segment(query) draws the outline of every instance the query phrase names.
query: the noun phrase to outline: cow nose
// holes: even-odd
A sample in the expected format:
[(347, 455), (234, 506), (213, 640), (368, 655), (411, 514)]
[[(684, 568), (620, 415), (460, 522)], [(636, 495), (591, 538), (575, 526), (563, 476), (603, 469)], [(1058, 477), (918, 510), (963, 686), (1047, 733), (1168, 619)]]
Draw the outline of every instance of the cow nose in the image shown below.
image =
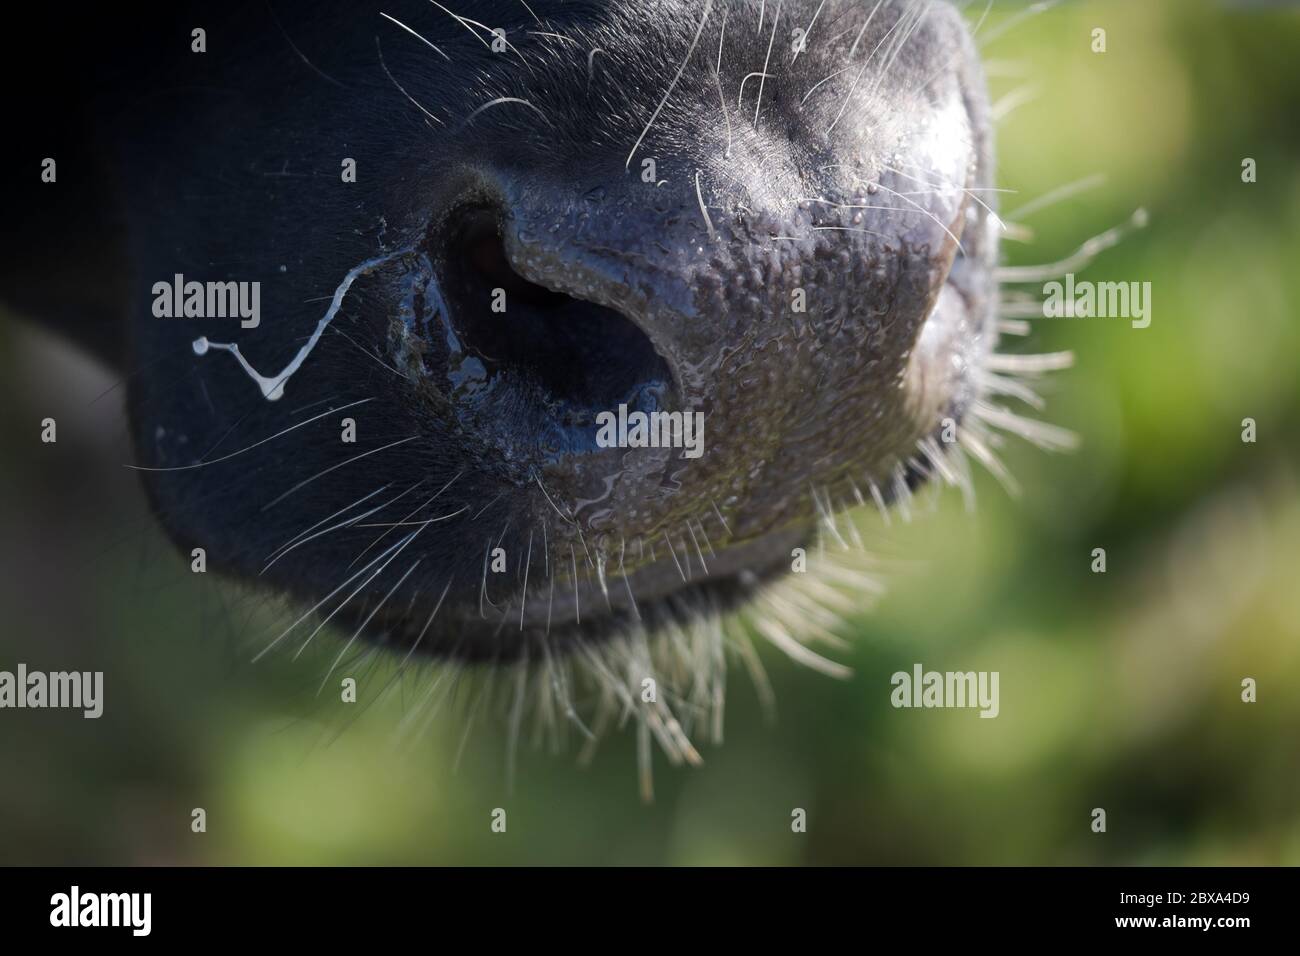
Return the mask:
[[(559, 183), (513, 173), (487, 176), (430, 230), (429, 250), (438, 286), (433, 304), (447, 351), (446, 387), (466, 433), (495, 446), (495, 458), (516, 483), (537, 485), (536, 511), (559, 519), (554, 529), (617, 552), (622, 542), (676, 532), (705, 513), (725, 513), (729, 544), (750, 540), (812, 517), (811, 491), (904, 459), (936, 424), (950, 395), (948, 362), (916, 362), (941, 336), (921, 334), (941, 297), (949, 311), (960, 312), (959, 297), (945, 287), (964, 223), (961, 192), (927, 197), (926, 214), (879, 213), (867, 190), (828, 182), (810, 198), (760, 204), (761, 185), (735, 191), (705, 181), (644, 183), (634, 176)], [(680, 416), (661, 431), (676, 442), (637, 441), (621, 427), (614, 448), (601, 439), (601, 418), (626, 420), (638, 413)], [(691, 436), (683, 429), (687, 418), (702, 423)]]

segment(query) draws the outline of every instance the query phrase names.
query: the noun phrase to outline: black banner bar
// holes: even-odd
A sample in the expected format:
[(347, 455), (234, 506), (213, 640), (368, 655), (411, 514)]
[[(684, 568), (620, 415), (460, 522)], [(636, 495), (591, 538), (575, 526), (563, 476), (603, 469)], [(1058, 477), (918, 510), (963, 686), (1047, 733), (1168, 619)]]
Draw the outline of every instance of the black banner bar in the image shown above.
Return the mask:
[[(75, 935), (79, 942), (148, 939), (209, 944), (290, 938), (296, 943), (377, 940), (401, 933), (444, 945), (466, 933), (532, 927), (540, 943), (566, 925), (565, 936), (607, 925), (627, 938), (659, 935), (686, 917), (714, 916), (720, 934), (744, 933), (752, 926), (827, 927), (828, 923), (869, 936), (922, 932), (926, 940), (961, 938), (983, 942), (1128, 936), (1145, 941), (1204, 938), (1227, 944), (1257, 930), (1280, 932), (1291, 920), (1297, 886), (1295, 869), (894, 869), (747, 870), (423, 869), (48, 869), (0, 869), (0, 913), (7, 940)], [(442, 938), (428, 936), (432, 926), (446, 925)]]

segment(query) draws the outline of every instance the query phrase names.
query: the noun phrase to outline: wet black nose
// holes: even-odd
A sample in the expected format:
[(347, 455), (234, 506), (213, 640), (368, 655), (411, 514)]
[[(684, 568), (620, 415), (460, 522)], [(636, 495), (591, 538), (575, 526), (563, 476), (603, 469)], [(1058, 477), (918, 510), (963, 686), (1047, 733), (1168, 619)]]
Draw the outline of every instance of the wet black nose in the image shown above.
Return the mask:
[[(603, 545), (616, 551), (624, 539), (653, 538), (713, 511), (729, 512), (729, 531), (744, 541), (812, 518), (811, 488), (883, 480), (936, 425), (950, 401), (953, 363), (932, 357), (939, 334), (921, 335), (944, 290), (964, 224), (964, 199), (957, 188), (888, 203), (873, 196), (913, 192), (905, 178), (871, 166), (810, 174), (778, 196), (764, 186), (763, 164), (736, 160), (738, 174), (649, 182), (622, 170), (566, 179), (517, 169), (486, 172), (429, 228), (429, 256), (435, 278), (429, 327), (446, 356), (441, 393), (455, 416), (517, 485), (531, 485), (534, 476), (563, 504), (558, 532), (610, 538)], [(601, 438), (600, 419), (639, 412), (676, 414), (702, 423), (690, 448), (681, 429), (674, 445), (609, 444)], [(536, 501), (536, 511), (548, 515), (554, 502)], [(954, 147), (954, 165), (967, 154)]]
[[(756, 75), (745, 65), (750, 52), (761, 65), (773, 49), (726, 25), (725, 13), (706, 6), (651, 61), (679, 64), (678, 71), (646, 78), (632, 67), (647, 60), (636, 29), (601, 43), (600, 55), (558, 49), (545, 83), (526, 66), (451, 136), (458, 173), (441, 175), (430, 197), (429, 253), (436, 285), (429, 329), (446, 358), (429, 400), (461, 423), (467, 446), (508, 483), (527, 488), (536, 474), (561, 507), (526, 499), (519, 510), (564, 518), (546, 531), (570, 533), (613, 554), (627, 541), (675, 535), (705, 514), (725, 515), (728, 546), (813, 521), (816, 496), (890, 482), (945, 418), (970, 366), (966, 346), (982, 335), (987, 216), (968, 191), (988, 186), (984, 115), (973, 51), (959, 16), (944, 3), (882, 4), (836, 45), (830, 36)], [(597, 418), (622, 408), (704, 416), (700, 448), (603, 447)], [(642, 79), (654, 89), (639, 111), (613, 108)], [(978, 262), (968, 282), (949, 281), (960, 248)]]

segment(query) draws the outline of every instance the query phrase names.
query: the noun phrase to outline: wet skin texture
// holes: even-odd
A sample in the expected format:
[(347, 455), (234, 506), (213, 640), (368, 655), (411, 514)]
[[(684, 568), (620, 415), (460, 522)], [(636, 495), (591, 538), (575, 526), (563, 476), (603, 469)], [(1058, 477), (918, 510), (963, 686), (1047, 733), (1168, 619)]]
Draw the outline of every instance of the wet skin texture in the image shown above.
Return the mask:
[[(205, 547), (210, 567), (291, 597), (393, 649), (481, 662), (536, 655), (743, 600), (809, 539), (820, 506), (849, 504), (860, 489), (921, 482), (915, 446), (967, 410), (992, 339), (994, 237), (989, 209), (971, 197), (992, 180), (987, 107), (976, 55), (960, 17), (943, 2), (767, 2), (715, 2), (691, 0), (453, 0), (447, 4), (387, 3), (237, 5), (224, 12), (172, 10), (143, 24), (95, 23), (98, 39), (53, 74), (77, 77), (72, 99), (35, 98), (27, 116), (61, 150), (59, 195), (31, 194), (19, 203), (22, 240), (6, 259), (5, 295), (21, 309), (61, 326), (129, 374), (129, 414), (142, 477), (161, 524), (181, 548)], [(691, 461), (678, 450), (598, 448), (595, 415), (625, 402), (634, 408), (704, 412), (704, 455)], [(261, 326), (243, 330), (236, 319), (155, 319), (151, 286), (178, 273), (191, 280), (261, 282)], [(192, 350), (196, 336), (232, 343), (265, 376), (283, 370), (311, 333), (349, 270), (380, 255), (391, 258), (350, 286), (336, 317), (275, 402), (267, 400), (230, 354)], [(54, 283), (49, 265), (74, 249), (87, 282)], [(206, 27), (208, 53), (190, 53), (192, 27)], [(471, 20), (507, 32), (501, 53)], [(356, 159), (357, 182), (341, 181), (342, 159)], [(356, 443), (341, 441), (344, 418), (355, 420)], [(793, 51), (793, 29), (808, 30), (805, 50)], [(490, 309), (496, 288), (506, 291), (506, 312)], [(503, 548), (506, 571), (493, 571), (493, 548)]]

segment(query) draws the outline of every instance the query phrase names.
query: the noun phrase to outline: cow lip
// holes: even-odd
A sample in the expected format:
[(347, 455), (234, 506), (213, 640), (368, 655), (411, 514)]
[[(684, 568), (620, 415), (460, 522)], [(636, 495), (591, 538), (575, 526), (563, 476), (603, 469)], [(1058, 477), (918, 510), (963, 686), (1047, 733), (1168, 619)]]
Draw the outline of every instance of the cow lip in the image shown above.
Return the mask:
[[(688, 577), (680, 544), (675, 564), (672, 557), (660, 555), (656, 561), (625, 574), (606, 572), (602, 588), (599, 573), (580, 556), (575, 557), (579, 583), (575, 591), (572, 576), (554, 583), (529, 581), (526, 601), (522, 586), (484, 599), (482, 608), (474, 601), (439, 608), (440, 627), (426, 627), (431, 607), (382, 609), (370, 616), (362, 604), (350, 605), (342, 617), (359, 623), (368, 616), (367, 630), (375, 640), (402, 655), (453, 659), (465, 663), (496, 663), (582, 646), (595, 645), (639, 627), (652, 630), (667, 622), (683, 620), (691, 605), (720, 613), (746, 603), (764, 584), (787, 570), (790, 548), (806, 541), (807, 529), (786, 529), (754, 542), (734, 545), (714, 554), (703, 551), (709, 570), (705, 574), (696, 553)], [(658, 587), (652, 588), (646, 583), (646, 572), (658, 577)], [(450, 644), (446, 634), (456, 635)]]

